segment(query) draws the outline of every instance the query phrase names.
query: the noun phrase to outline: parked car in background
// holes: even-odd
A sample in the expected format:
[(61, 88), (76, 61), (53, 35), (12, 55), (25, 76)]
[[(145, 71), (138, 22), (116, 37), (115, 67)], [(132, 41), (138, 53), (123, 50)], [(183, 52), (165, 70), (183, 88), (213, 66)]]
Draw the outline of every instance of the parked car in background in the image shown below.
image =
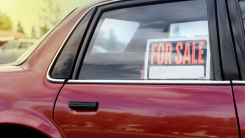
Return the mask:
[(6, 41), (1, 41), (0, 39), (0, 47), (4, 44), (8, 42)]
[(245, 138), (245, 35), (244, 31), (245, 13), (245, 1), (232, 0), (118, 0), (116, 1), (107, 1), (74, 10), (62, 21), (39, 40), (12, 64), (5, 64), (0, 66), (0, 137), (15, 137), (22, 136), (26, 138), (32, 137), (79, 138), (134, 138), (138, 137), (143, 138)]
[(13, 62), (18, 58), (27, 50), (37, 41), (34, 39), (30, 39), (32, 40), (11, 40), (7, 42), (0, 47), (0, 64), (12, 63)]

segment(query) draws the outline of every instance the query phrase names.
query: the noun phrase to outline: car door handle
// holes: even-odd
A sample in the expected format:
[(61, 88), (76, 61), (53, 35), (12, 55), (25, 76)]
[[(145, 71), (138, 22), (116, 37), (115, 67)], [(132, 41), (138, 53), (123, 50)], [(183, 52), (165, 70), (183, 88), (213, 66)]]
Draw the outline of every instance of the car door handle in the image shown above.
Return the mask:
[(97, 111), (98, 107), (98, 102), (86, 102), (74, 101), (70, 101), (69, 104), (69, 108), (76, 110), (88, 110)]

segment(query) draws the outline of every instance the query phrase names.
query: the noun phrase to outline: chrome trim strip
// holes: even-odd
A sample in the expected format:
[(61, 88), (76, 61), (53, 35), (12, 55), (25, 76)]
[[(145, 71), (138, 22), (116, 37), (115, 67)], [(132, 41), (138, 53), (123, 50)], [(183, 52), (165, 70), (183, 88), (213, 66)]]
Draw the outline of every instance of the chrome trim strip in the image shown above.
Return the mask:
[(219, 81), (199, 80), (201, 81), (195, 80), (68, 80), (67, 84), (176, 84), (193, 85), (230, 85), (230, 81)]
[(58, 83), (62, 83), (66, 80), (64, 79), (54, 79), (50, 77), (49, 73), (52, 66), (54, 62), (61, 50), (64, 46), (64, 45), (68, 39), (75, 28), (86, 14), (93, 8), (97, 6), (103, 5), (109, 3), (115, 2), (118, 1), (122, 1), (120, 0), (114, 0), (106, 2), (102, 3), (99, 3), (89, 8), (79, 19), (73, 27), (65, 39), (56, 53), (51, 63), (50, 64), (48, 69), (46, 73), (46, 79), (50, 82)]
[(236, 80), (232, 80), (232, 84), (235, 85), (245, 85), (245, 81), (240, 80), (242, 81)]
[(46, 79), (50, 82), (57, 83), (64, 83), (65, 81), (65, 79), (54, 79), (52, 78), (48, 75), (46, 75)]

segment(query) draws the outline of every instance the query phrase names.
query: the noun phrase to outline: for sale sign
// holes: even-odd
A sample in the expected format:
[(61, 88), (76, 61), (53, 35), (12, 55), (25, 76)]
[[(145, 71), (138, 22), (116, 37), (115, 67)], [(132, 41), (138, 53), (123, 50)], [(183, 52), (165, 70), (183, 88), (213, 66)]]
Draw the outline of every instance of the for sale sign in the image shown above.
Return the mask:
[(191, 38), (178, 38), (156, 39), (150, 39), (147, 41), (147, 45), (145, 63), (145, 69), (144, 79), (209, 79), (210, 75), (210, 54), (209, 41), (208, 37), (195, 37)]

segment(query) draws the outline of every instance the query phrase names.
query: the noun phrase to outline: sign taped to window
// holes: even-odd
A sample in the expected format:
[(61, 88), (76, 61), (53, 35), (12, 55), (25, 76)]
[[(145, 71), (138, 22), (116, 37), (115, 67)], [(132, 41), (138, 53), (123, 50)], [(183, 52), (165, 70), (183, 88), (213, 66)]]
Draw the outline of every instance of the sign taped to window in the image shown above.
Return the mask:
[(202, 36), (198, 37), (178, 38), (154, 39), (147, 39), (147, 43), (144, 68), (144, 79), (148, 80), (149, 79), (196, 79), (210, 79), (210, 51), (209, 40), (208, 36)]

